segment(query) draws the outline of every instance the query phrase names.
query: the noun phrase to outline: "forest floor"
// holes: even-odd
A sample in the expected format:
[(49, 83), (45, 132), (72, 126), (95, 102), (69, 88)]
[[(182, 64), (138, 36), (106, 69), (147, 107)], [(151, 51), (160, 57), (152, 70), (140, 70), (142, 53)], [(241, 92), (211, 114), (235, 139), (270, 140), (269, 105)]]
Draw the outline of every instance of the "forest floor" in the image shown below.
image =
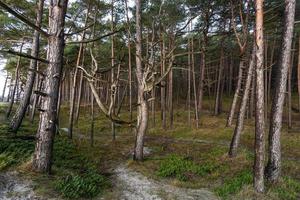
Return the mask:
[[(252, 188), (252, 176), (254, 133), (254, 119), (247, 119), (237, 158), (228, 158), (227, 153), (232, 134), (234, 128), (225, 128), (226, 113), (216, 117), (207, 112), (200, 116), (200, 128), (196, 129), (193, 121), (190, 127), (187, 122), (187, 111), (182, 108), (176, 109), (174, 113), (174, 128), (162, 129), (160, 122), (160, 113), (156, 113), (156, 124), (154, 129), (151, 117), (145, 143), (145, 162), (132, 162), (132, 155), (134, 140), (134, 131), (130, 128), (116, 127), (116, 141), (112, 140), (110, 124), (101, 114), (97, 115), (95, 123), (94, 144), (92, 148), (90, 144), (90, 119), (88, 115), (88, 109), (82, 109), (82, 113), (76, 125), (73, 141), (66, 140), (67, 108), (63, 108), (60, 123), (61, 131), (54, 145), (54, 154), (53, 173), (49, 175), (38, 175), (30, 170), (30, 159), (34, 146), (34, 141), (22, 138), (16, 139), (10, 137), (3, 115), (6, 108), (0, 106), (0, 120), (1, 124), (0, 131), (0, 164), (1, 176), (6, 177), (17, 174), (18, 179), (8, 179), (8, 184), (15, 180), (10, 188), (20, 185), (21, 191), (26, 195), (32, 195), (30, 199), (37, 199), (34, 195), (42, 196), (47, 199), (55, 199), (68, 198), (73, 199), (81, 197), (89, 198), (96, 195), (96, 199), (205, 199), (273, 199), (296, 200), (300, 198), (300, 124), (297, 124), (300, 120), (295, 120), (292, 131), (284, 127), (282, 136), (283, 164), (283, 176), (279, 183), (272, 185), (267, 185), (267, 191), (263, 195), (255, 193)], [(32, 125), (26, 121), (17, 135), (29, 136), (35, 134), (36, 124)], [(0, 183), (0, 196), (2, 188), (8, 188), (6, 184)], [(298, 119), (300, 115), (299, 113), (293, 113), (293, 119)], [(120, 117), (128, 118), (127, 112)], [(85, 188), (89, 184), (93, 189)], [(19, 192), (9, 192), (15, 195)], [(85, 195), (81, 192), (86, 190)], [(96, 181), (94, 177), (98, 177)]]

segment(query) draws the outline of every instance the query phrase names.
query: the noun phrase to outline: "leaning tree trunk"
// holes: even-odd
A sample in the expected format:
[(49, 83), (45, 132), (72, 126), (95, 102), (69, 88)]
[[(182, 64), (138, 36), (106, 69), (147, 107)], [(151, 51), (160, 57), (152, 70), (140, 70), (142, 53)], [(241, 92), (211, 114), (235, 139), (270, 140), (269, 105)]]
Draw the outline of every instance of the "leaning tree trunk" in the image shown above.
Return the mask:
[(264, 169), (265, 147), (265, 120), (264, 113), (265, 115), (264, 108), (265, 110), (264, 103), (264, 94), (265, 96), (264, 89), (264, 51), (263, 28), (263, 0), (256, 0), (256, 48), (256, 88), (255, 92), (256, 96), (255, 111), (255, 148), (254, 171), (254, 187), (257, 192), (264, 192)]
[(242, 83), (243, 73), (245, 62), (245, 60), (244, 53), (243, 53), (240, 58), (239, 69), (238, 75), (237, 79), (238, 78), (236, 87), (235, 92), (231, 106), (227, 120), (227, 122), (226, 126), (228, 127), (232, 126), (232, 123), (235, 113), (238, 102), (238, 99), (240, 94)]
[(247, 108), (247, 104), (248, 102), (251, 85), (252, 77), (253, 72), (255, 64), (255, 53), (256, 55), (255, 48), (255, 44), (254, 42), (252, 53), (248, 70), (244, 92), (238, 116), (234, 133), (230, 146), (229, 155), (231, 157), (235, 157), (237, 154), (237, 149), (240, 142), (240, 137), (242, 133), (244, 125), (244, 121)]
[[(6, 115), (6, 116), (8, 119), (12, 111), (13, 106), (15, 99), (15, 95), (17, 88), (19, 76), (19, 70), (20, 66), (21, 56), (19, 56), (18, 59), (15, 71), (15, 78), (13, 86), (13, 90), (11, 92), (11, 96), (10, 103), (7, 110)], [(23, 41), (20, 48), (20, 53), (22, 53), (22, 49), (24, 44)]]
[(280, 56), (279, 66), (275, 85), (274, 90), (274, 96), (272, 100), (272, 107), (270, 120), (269, 139), (269, 158), (266, 170), (267, 179), (273, 182), (277, 181), (280, 175), (281, 171), (281, 145), (280, 140), (282, 123), (282, 119), (283, 107), (286, 89), (288, 71), (291, 53), (291, 47), (294, 28), (295, 6), (295, 0), (285, 0), (285, 11), (284, 34), (282, 44), (282, 48)]
[(138, 83), (138, 116), (136, 139), (135, 144), (134, 155), (134, 159), (139, 161), (143, 160), (143, 156), (144, 138), (147, 128), (148, 122), (148, 104), (144, 94), (145, 93), (144, 88), (145, 87), (143, 79), (144, 79), (143, 69), (142, 64), (142, 41), (141, 8), (141, 0), (136, 0), (136, 55), (136, 75)]
[(51, 170), (51, 166), (52, 154), (54, 138), (56, 130), (57, 114), (57, 105), (59, 93), (59, 88), (61, 77), (63, 64), (64, 42), (64, 24), (68, 1), (69, 0), (52, 0), (49, 6), (49, 26), (48, 49), (48, 56), (49, 64), (45, 78), (45, 89), (42, 96), (40, 119), (37, 134), (37, 140), (33, 158), (33, 170), (40, 172), (49, 173)]
[[(11, 121), (10, 126), (10, 127), (13, 132), (17, 132), (21, 124), (26, 112), (28, 105), (29, 105), (33, 87), (36, 75), (37, 65), (37, 60), (32, 59), (30, 62), (25, 89), (23, 98), (20, 103), (16, 112)], [(39, 57), (39, 48), (40, 44), (39, 40), (40, 34), (38, 31), (34, 31), (34, 35), (33, 39), (32, 46), (31, 56), (35, 57)], [(36, 20), (36, 25), (37, 27), (41, 27), (42, 19), (43, 14), (44, 0), (39, 0), (38, 3), (37, 15)]]

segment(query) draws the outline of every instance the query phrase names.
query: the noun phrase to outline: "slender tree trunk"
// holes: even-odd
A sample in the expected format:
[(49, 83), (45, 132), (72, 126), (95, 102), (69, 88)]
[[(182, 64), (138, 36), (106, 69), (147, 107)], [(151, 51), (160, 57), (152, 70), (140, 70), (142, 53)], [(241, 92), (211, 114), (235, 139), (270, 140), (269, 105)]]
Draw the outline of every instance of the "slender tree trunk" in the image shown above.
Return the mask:
[(92, 93), (91, 94), (91, 122), (90, 137), (90, 144), (92, 148), (94, 145), (94, 117), (95, 119), (94, 114), (94, 97)]
[[(28, 72), (26, 84), (23, 98), (20, 103), (16, 112), (11, 121), (10, 126), (10, 127), (13, 132), (17, 132), (22, 123), (22, 121), (25, 115), (28, 106), (30, 102), (32, 91), (33, 88), (36, 75), (37, 65), (37, 60), (32, 59), (30, 62), (29, 70)], [(38, 31), (34, 31), (32, 46), (31, 56), (35, 57), (39, 57), (39, 48), (40, 44), (39, 40), (40, 34)], [(44, 0), (39, 0), (38, 3), (37, 9), (36, 24), (37, 27), (41, 27), (42, 21), (44, 2)]]
[(237, 78), (238, 78), (236, 87), (235, 92), (231, 106), (229, 114), (227, 119), (227, 123), (226, 126), (228, 127), (232, 126), (232, 124), (236, 109), (238, 102), (238, 98), (240, 97), (242, 82), (243, 76), (243, 72), (245, 69), (245, 59), (244, 55), (241, 55), (240, 60), (238, 76)]
[(217, 81), (216, 95), (215, 102), (214, 111), (214, 115), (219, 115), (220, 113), (220, 105), (221, 93), (221, 89), (224, 89), (222, 88), (221, 88), (221, 84), (223, 76), (224, 62), (224, 53), (223, 44), (221, 44), (221, 54), (219, 67)]
[[(33, 123), (36, 109), (36, 107), (39, 101), (39, 95), (35, 94), (34, 93), (34, 97), (32, 109), (30, 116), (30, 122)], [(36, 79), (36, 83), (35, 90), (39, 91), (43, 90), (42, 89), (43, 78), (38, 75)]]
[(197, 130), (199, 127), (199, 119), (198, 112), (197, 95), (196, 80), (195, 71), (195, 67), (194, 50), (194, 41), (192, 37), (191, 39), (191, 54), (192, 74), (193, 84), (194, 100), (195, 114), (196, 126)]
[(191, 125), (191, 45), (190, 38), (188, 38), (188, 79), (187, 77), (188, 84), (187, 89), (188, 89), (187, 93), (188, 115), (188, 124)]
[(2, 92), (3, 90), (2, 95), (1, 101), (4, 102), (5, 93), (7, 85), (8, 77), (8, 73), (7, 73), (4, 85)]
[(291, 46), (294, 28), (295, 6), (295, 0), (285, 0), (285, 11), (284, 34), (282, 44), (282, 48), (280, 56), (279, 65), (279, 71), (277, 74), (276, 83), (274, 89), (274, 96), (272, 100), (272, 105), (270, 121), (269, 138), (269, 158), (266, 170), (266, 173), (268, 180), (273, 182), (277, 181), (280, 175), (281, 171), (281, 146), (280, 139), (282, 123), (282, 119), (283, 107), (286, 89), (287, 77), (290, 59), (291, 53)]
[(244, 125), (244, 121), (247, 108), (247, 104), (248, 102), (251, 85), (252, 77), (253, 72), (255, 64), (255, 57), (256, 53), (255, 49), (255, 45), (253, 45), (252, 55), (251, 57), (247, 75), (246, 82), (244, 90), (244, 92), (237, 120), (236, 125), (232, 139), (230, 146), (229, 155), (231, 157), (235, 157), (237, 154), (237, 150), (240, 142), (240, 138), (243, 130)]
[(298, 46), (299, 44), (298, 51), (298, 62), (297, 73), (297, 77), (298, 85), (297, 83), (298, 89), (298, 109), (300, 113), (300, 35), (299, 37)]
[(136, 54), (136, 75), (138, 83), (138, 117), (137, 130), (135, 146), (134, 153), (134, 159), (139, 161), (143, 160), (143, 156), (144, 138), (147, 128), (148, 122), (148, 106), (146, 98), (145, 100), (144, 89), (143, 77), (142, 56), (142, 34), (141, 13), (141, 0), (136, 0)]
[[(166, 81), (164, 78), (161, 83), (161, 109), (162, 125), (163, 129), (165, 129), (167, 128), (166, 121), (166, 85), (167, 87)], [(161, 47), (161, 74), (164, 74), (165, 72), (165, 40), (163, 35), (161, 32), (161, 38), (162, 42)]]
[(128, 83), (129, 89), (129, 107), (130, 117), (130, 121), (132, 121), (132, 64), (131, 44), (131, 31), (130, 26), (129, 13), (127, 0), (125, 0), (126, 13), (127, 25), (128, 27), (127, 32), (128, 46), (127, 44), (128, 50), (128, 77), (129, 85)]
[(256, 49), (256, 87), (255, 120), (255, 148), (254, 171), (254, 187), (257, 192), (264, 192), (264, 171), (265, 149), (265, 125), (264, 108), (265, 110), (264, 103), (264, 94), (265, 96), (264, 89), (264, 53), (263, 18), (263, 4), (264, 0), (256, 0)]
[[(206, 61), (206, 44), (202, 44), (205, 45), (202, 48), (202, 60), (200, 70), (199, 88), (199, 95), (198, 106), (198, 110), (201, 114), (203, 102), (204, 84), (205, 75)], [(204, 43), (206, 43), (205, 41)]]
[[(111, 84), (113, 84), (115, 80), (114, 68), (115, 62), (115, 54), (114, 35), (112, 35), (111, 38), (111, 64), (112, 68), (111, 73)], [(114, 29), (114, 0), (112, 0), (111, 5), (111, 30), (113, 33)], [(111, 124), (112, 140), (114, 141), (116, 137), (115, 127), (115, 123), (113, 121)], [(116, 86), (116, 91), (114, 95), (115, 95), (112, 99), (113, 101), (113, 107), (112, 111), (114, 115), (115, 112), (114, 106), (115, 104), (116, 96), (118, 94), (118, 90)]]
[[(12, 111), (13, 105), (15, 100), (15, 96), (18, 83), (19, 75), (19, 71), (21, 59), (21, 58), (19, 55), (15, 71), (15, 77), (13, 85), (13, 90), (12, 88), (10, 103), (7, 110), (6, 115), (7, 118), (9, 118)], [(20, 47), (20, 51), (18, 52), (22, 53), (22, 49), (24, 44), (23, 41)]]
[[(290, 130), (292, 127), (292, 75), (294, 60), (295, 51), (292, 51), (291, 56), (289, 67), (288, 74), (288, 92), (287, 94), (288, 96), (288, 127)], [(294, 40), (292, 49), (295, 49), (296, 44), (296, 40), (295, 42)]]
[[(80, 107), (82, 98), (82, 94), (83, 80), (83, 73), (84, 72), (80, 71), (80, 75), (79, 86), (78, 95), (76, 107), (75, 116), (75, 123), (77, 123), (79, 118)], [(84, 58), (84, 52), (83, 54), (83, 60)], [(82, 65), (83, 63), (85, 61), (82, 61)]]
[[(71, 88), (70, 104), (69, 123), (69, 129), (68, 136), (71, 140), (72, 139), (73, 133), (74, 115), (75, 104), (76, 98), (76, 88), (78, 72), (78, 66), (80, 66), (82, 56), (84, 49), (83, 43), (80, 43), (79, 51), (77, 57), (76, 65), (74, 70), (74, 74), (73, 81)], [(85, 19), (85, 27), (87, 24), (89, 12), (89, 8), (88, 8)], [(84, 40), (85, 36), (85, 31), (83, 31), (82, 36), (82, 40)]]
[(49, 6), (49, 28), (48, 49), (48, 56), (49, 64), (45, 78), (45, 89), (41, 105), (40, 119), (37, 134), (37, 140), (33, 158), (33, 169), (38, 172), (49, 173), (51, 170), (53, 145), (56, 128), (57, 116), (57, 107), (59, 88), (63, 64), (64, 42), (64, 24), (68, 1), (69, 0), (52, 0)]

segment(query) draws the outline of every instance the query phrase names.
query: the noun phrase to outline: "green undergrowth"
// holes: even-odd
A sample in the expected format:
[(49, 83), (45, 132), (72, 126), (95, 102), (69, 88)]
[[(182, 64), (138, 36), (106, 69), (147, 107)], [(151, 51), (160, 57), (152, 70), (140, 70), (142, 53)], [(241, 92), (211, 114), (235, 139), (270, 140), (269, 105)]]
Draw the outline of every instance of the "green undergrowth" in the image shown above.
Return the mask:
[(159, 168), (157, 172), (157, 175), (161, 177), (174, 177), (181, 181), (186, 181), (191, 178), (195, 176), (205, 176), (211, 173), (216, 170), (219, 166), (212, 162), (207, 162), (200, 165), (199, 165), (194, 162), (189, 158), (178, 156), (173, 154), (173, 155), (168, 156), (165, 160), (162, 161)]
[(11, 170), (20, 168), (23, 174), (31, 177), (38, 187), (37, 192), (45, 193), (45, 195), (52, 195), (46, 193), (55, 191), (59, 194), (58, 197), (63, 197), (69, 199), (90, 198), (98, 196), (106, 188), (110, 186), (110, 184), (107, 177), (101, 174), (101, 172), (97, 169), (98, 163), (94, 160), (88, 158), (85, 154), (86, 152), (81, 151), (75, 142), (72, 142), (64, 136), (56, 136), (53, 151), (53, 163), (51, 175), (47, 176), (31, 172), (30, 163), (34, 151), (35, 141), (32, 136), (35, 132), (35, 126), (26, 123), (22, 126), (17, 136), (22, 135), (22, 136), (16, 138), (12, 137), (6, 124), (0, 126), (0, 170)]
[(253, 179), (252, 172), (251, 170), (245, 170), (238, 173), (233, 177), (227, 178), (223, 181), (222, 185), (219, 186), (214, 189), (215, 193), (223, 199), (228, 199), (229, 196), (235, 194), (240, 191), (243, 186), (246, 185), (251, 184)]
[(0, 143), (0, 170), (2, 170), (15, 166), (24, 162), (31, 158), (34, 148), (34, 142), (32, 141), (19, 139), (7, 138), (1, 138)]
[(272, 190), (277, 194), (280, 199), (289, 200), (296, 200), (300, 199), (300, 181), (298, 181), (290, 177), (286, 176), (285, 176), (275, 185), (271, 186), (271, 190)]

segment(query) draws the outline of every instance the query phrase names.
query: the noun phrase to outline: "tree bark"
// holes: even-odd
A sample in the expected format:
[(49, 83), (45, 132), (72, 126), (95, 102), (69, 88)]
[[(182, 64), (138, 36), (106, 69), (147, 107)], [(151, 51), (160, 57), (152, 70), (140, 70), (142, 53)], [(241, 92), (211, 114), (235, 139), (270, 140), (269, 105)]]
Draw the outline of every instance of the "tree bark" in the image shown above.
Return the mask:
[(233, 99), (230, 110), (227, 120), (227, 124), (226, 125), (227, 127), (231, 127), (232, 125), (233, 120), (235, 113), (238, 102), (238, 98), (240, 97), (241, 89), (242, 84), (243, 72), (245, 69), (245, 59), (244, 55), (241, 55), (240, 60), (239, 66), (239, 70), (237, 80), (238, 78), (237, 83)]
[(282, 48), (280, 56), (279, 65), (279, 71), (277, 74), (276, 81), (274, 89), (274, 96), (272, 100), (272, 105), (270, 121), (269, 138), (269, 148), (268, 150), (269, 158), (266, 170), (267, 179), (272, 182), (275, 182), (279, 179), (281, 171), (281, 145), (280, 140), (282, 123), (282, 119), (283, 107), (286, 89), (287, 77), (291, 53), (291, 46), (294, 28), (295, 6), (295, 0), (285, 0), (285, 11), (284, 34), (282, 44)]
[[(22, 123), (22, 121), (25, 115), (28, 106), (30, 102), (32, 91), (33, 88), (36, 75), (37, 67), (37, 63), (38, 61), (34, 59), (31, 59), (27, 77), (26, 85), (25, 87), (23, 99), (21, 101), (16, 112), (11, 121), (10, 126), (10, 127), (13, 132), (17, 132)], [(38, 58), (39, 56), (39, 51), (40, 43), (39, 39), (40, 37), (40, 33), (36, 30), (35, 29), (34, 33), (32, 45), (31, 56)], [(40, 28), (42, 23), (43, 10), (44, 4), (44, 0), (39, 0), (38, 3), (36, 21), (35, 25)]]
[(45, 78), (45, 96), (41, 96), (41, 106), (40, 119), (37, 134), (37, 140), (33, 158), (33, 170), (44, 173), (50, 173), (51, 169), (52, 159), (52, 154), (55, 131), (56, 131), (57, 113), (57, 104), (58, 100), (59, 86), (61, 78), (63, 64), (64, 42), (64, 25), (65, 17), (67, 9), (68, 0), (52, 0), (49, 6), (49, 28), (48, 49), (48, 60), (50, 61)]
[(244, 121), (247, 108), (247, 104), (248, 102), (251, 85), (252, 77), (253, 72), (255, 64), (255, 55), (256, 53), (255, 48), (255, 44), (254, 42), (252, 53), (248, 70), (244, 92), (237, 120), (236, 125), (232, 139), (230, 146), (229, 155), (231, 157), (235, 157), (237, 154), (237, 149), (239, 145), (240, 141), (240, 139), (243, 129), (244, 125)]
[(139, 161), (143, 160), (143, 156), (144, 138), (147, 128), (148, 122), (148, 104), (144, 94), (144, 86), (145, 88), (144, 82), (142, 62), (142, 34), (141, 13), (141, 0), (136, 0), (136, 55), (136, 75), (138, 83), (138, 116), (136, 139), (134, 153), (134, 160), (138, 160)]
[(255, 40), (256, 46), (256, 89), (255, 118), (255, 147), (254, 170), (254, 187), (257, 192), (264, 192), (264, 170), (265, 148), (265, 125), (264, 108), (265, 110), (264, 103), (264, 94), (265, 96), (264, 89), (264, 56), (263, 21), (263, 4), (264, 0), (256, 0), (256, 42)]

